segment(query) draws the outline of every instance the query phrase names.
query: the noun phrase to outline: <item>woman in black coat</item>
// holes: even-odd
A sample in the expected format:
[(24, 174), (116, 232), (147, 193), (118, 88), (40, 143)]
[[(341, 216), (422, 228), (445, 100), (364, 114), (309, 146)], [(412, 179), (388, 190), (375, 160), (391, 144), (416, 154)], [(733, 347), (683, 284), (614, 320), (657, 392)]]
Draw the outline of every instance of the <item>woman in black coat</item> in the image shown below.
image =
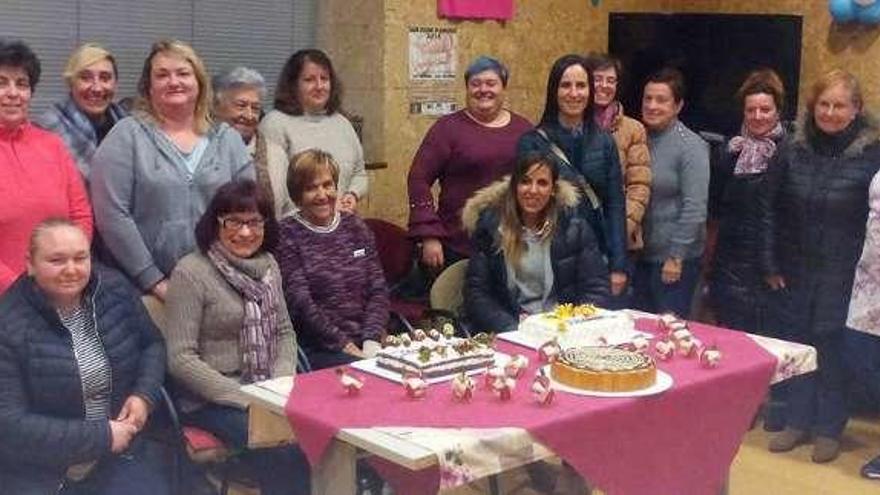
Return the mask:
[(519, 159), (514, 174), (479, 191), (466, 204), (462, 215), (463, 223), (472, 234), (474, 253), (468, 265), (464, 296), (466, 314), (471, 324), (480, 331), (502, 332), (516, 330), (521, 315), (550, 311), (559, 303), (602, 303), (609, 294), (608, 271), (591, 226), (576, 211), (581, 198), (572, 183), (559, 179), (559, 171), (555, 160), (543, 154), (527, 154)]
[(804, 119), (792, 140), (784, 145), (774, 159), (760, 198), (761, 224), (761, 245), (759, 260), (768, 286), (779, 295), (775, 308), (790, 339), (815, 346), (818, 352), (818, 372), (792, 379), (790, 384), (786, 429), (771, 440), (770, 450), (776, 452), (788, 451), (816, 434), (812, 458), (814, 462), (829, 462), (839, 454), (839, 439), (847, 420), (842, 344), (854, 271), (862, 249), (868, 210), (868, 185), (880, 166), (880, 128), (862, 112), (862, 99), (857, 79), (845, 71), (835, 70), (820, 78), (813, 86)]
[(760, 243), (760, 219), (758, 209), (758, 196), (761, 185), (766, 181), (769, 163), (785, 136), (785, 131), (780, 119), (785, 97), (783, 83), (774, 71), (767, 69), (750, 73), (737, 93), (743, 108), (743, 122), (741, 134), (729, 140), (718, 166), (713, 171), (713, 181), (722, 184), (715, 193), (718, 197), (717, 215), (719, 227), (711, 280), (710, 292), (718, 320), (723, 326), (758, 334), (782, 337), (781, 330), (768, 321), (768, 307), (772, 302), (756, 256)]
[(167, 479), (163, 472), (160, 447), (139, 434), (146, 428), (151, 410), (158, 404), (165, 371), (165, 345), (134, 290), (120, 273), (92, 269), (89, 256), (89, 241), (81, 229), (67, 220), (47, 220), (38, 225), (32, 234), (27, 263), (29, 273), (20, 277), (0, 300), (0, 462), (0, 492), (22, 494), (169, 494)]

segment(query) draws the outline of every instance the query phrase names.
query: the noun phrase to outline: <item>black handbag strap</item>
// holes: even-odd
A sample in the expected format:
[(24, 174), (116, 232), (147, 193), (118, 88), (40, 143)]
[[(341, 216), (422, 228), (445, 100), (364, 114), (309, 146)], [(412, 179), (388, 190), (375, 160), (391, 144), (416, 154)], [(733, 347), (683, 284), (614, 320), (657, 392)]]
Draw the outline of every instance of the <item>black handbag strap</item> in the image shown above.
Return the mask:
[(547, 143), (552, 153), (568, 167), (573, 171), (578, 179), (576, 184), (587, 198), (594, 210), (599, 210), (602, 206), (601, 201), (595, 191), (582, 175), (570, 162), (564, 153), (555, 142), (551, 140), (546, 132), (543, 128), (538, 127), (536, 131)]

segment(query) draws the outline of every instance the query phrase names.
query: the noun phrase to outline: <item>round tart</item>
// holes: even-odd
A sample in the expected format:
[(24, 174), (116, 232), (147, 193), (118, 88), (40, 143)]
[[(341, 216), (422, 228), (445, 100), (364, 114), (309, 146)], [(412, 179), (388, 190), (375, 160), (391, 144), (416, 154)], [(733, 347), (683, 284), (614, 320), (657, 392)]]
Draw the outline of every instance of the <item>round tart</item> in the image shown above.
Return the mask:
[(644, 389), (653, 385), (656, 380), (656, 367), (652, 358), (640, 353), (619, 348), (605, 347), (576, 347), (565, 349), (551, 365), (551, 375), (553, 379), (562, 384), (584, 390), (607, 392), (626, 392)]

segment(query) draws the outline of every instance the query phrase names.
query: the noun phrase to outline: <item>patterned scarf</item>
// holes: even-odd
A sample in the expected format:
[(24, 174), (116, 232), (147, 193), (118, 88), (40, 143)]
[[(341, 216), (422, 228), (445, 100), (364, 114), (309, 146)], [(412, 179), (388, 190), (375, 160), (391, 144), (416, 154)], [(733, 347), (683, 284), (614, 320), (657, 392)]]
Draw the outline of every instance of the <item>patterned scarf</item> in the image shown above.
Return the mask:
[(271, 204), (275, 204), (275, 200), (268, 168), (268, 155), (266, 138), (257, 132), (252, 138), (255, 140), (254, 164), (256, 173), (257, 182)]
[(732, 153), (739, 153), (734, 170), (734, 176), (764, 173), (776, 149), (776, 144), (782, 137), (784, 133), (781, 123), (777, 122), (776, 126), (767, 134), (763, 136), (754, 136), (748, 130), (744, 123), (741, 129), (741, 136), (732, 137), (728, 145), (728, 150)]
[(267, 270), (261, 279), (257, 280), (233, 266), (227, 258), (226, 252), (215, 242), (208, 251), (207, 255), (228, 283), (239, 292), (244, 300), (244, 315), (239, 340), (243, 366), (242, 381), (248, 383), (264, 380), (271, 377), (271, 373), (277, 354), (276, 348), (278, 295), (274, 289), (275, 281), (272, 276), (272, 270)]
[(595, 107), (594, 121), (599, 128), (607, 132), (611, 132), (611, 129), (618, 115), (622, 113), (620, 103), (616, 101), (612, 101), (611, 103), (603, 108), (601, 107)]

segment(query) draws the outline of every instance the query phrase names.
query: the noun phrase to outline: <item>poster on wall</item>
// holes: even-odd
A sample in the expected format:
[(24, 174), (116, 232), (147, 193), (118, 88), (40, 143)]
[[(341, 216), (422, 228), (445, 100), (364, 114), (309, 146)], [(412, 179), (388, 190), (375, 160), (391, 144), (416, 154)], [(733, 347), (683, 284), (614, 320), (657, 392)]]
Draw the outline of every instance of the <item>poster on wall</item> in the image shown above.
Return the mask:
[(438, 0), (438, 13), (440, 17), (459, 19), (485, 19), (508, 20), (512, 19), (514, 15), (514, 0)]
[(427, 27), (411, 27), (409, 31), (409, 67), (410, 81), (446, 81), (455, 80), (456, 76), (457, 35), (456, 28)]

